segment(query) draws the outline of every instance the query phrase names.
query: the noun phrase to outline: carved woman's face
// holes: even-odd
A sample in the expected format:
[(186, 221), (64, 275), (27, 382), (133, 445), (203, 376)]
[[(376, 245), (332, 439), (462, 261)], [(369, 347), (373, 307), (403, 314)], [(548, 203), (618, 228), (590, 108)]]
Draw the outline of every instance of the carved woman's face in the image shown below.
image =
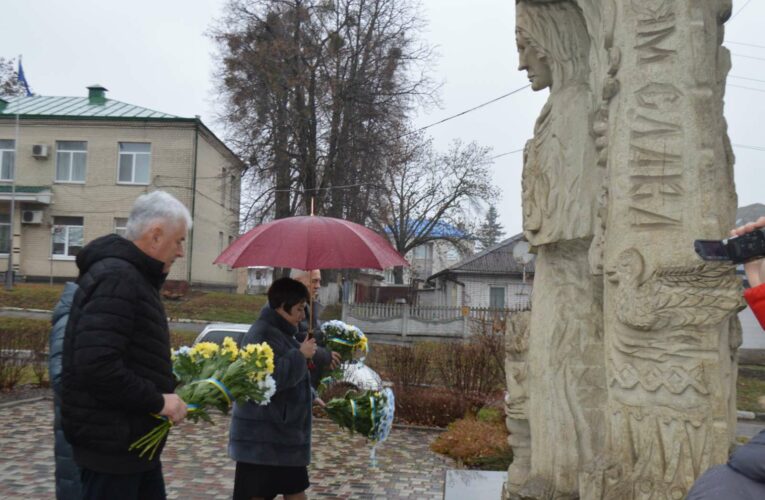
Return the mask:
[(528, 78), (531, 83), (532, 90), (538, 91), (552, 86), (553, 82), (551, 69), (544, 58), (540, 57), (536, 49), (527, 44), (522, 35), (516, 33), (516, 41), (519, 54), (519, 71), (527, 71)]

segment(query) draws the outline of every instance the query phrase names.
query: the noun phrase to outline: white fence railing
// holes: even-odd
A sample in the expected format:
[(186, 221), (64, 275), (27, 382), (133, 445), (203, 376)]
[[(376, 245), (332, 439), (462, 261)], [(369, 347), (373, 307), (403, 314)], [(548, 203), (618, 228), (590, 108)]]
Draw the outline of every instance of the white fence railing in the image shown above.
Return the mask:
[(509, 315), (515, 312), (528, 309), (527, 305), (521, 304), (511, 309), (429, 306), (420, 306), (405, 304), (384, 304), (369, 303), (365, 304), (343, 304), (342, 317), (343, 321), (356, 325), (366, 333), (375, 334), (398, 335), (402, 337), (417, 336), (457, 338), (467, 337), (476, 329), (487, 332), (504, 331), (504, 325)]

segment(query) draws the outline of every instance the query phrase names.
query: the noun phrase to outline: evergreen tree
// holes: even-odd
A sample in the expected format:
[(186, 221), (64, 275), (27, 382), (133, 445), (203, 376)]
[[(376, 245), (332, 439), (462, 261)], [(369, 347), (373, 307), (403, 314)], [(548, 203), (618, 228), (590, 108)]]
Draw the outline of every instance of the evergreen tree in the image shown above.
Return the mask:
[(498, 221), (498, 214), (494, 205), (490, 205), (486, 215), (486, 219), (481, 225), (477, 232), (477, 237), (483, 250), (484, 250), (492, 246), (501, 240), (504, 234), (504, 230), (502, 226)]

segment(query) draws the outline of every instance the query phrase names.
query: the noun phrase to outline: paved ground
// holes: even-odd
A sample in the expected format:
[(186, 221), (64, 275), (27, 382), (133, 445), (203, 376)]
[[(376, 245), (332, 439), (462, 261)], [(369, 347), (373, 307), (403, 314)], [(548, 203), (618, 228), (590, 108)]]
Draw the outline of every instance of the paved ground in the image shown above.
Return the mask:
[[(436, 436), (434, 432), (395, 428), (389, 439), (377, 449), (378, 467), (370, 468), (369, 448), (364, 439), (346, 434), (329, 421), (316, 421), (313, 435), (314, 449), (310, 475), (313, 485), (308, 491), (310, 498), (335, 499), (442, 499), (445, 470), (452, 464), (428, 450), (428, 445)], [(0, 499), (41, 499), (54, 498), (53, 471), (52, 401), (45, 400), (0, 408)], [(220, 416), (213, 427), (203, 423), (184, 425), (174, 430), (162, 456), (169, 499), (227, 499), (232, 496), (234, 464), (226, 455), (227, 419)]]

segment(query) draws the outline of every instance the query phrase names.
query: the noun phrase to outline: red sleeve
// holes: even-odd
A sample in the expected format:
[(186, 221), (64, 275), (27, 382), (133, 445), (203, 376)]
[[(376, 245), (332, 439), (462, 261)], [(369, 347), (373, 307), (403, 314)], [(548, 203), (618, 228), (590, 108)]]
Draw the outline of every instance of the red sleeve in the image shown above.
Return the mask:
[(755, 287), (744, 290), (744, 297), (758, 320), (762, 328), (765, 329), (765, 284), (761, 284)]

